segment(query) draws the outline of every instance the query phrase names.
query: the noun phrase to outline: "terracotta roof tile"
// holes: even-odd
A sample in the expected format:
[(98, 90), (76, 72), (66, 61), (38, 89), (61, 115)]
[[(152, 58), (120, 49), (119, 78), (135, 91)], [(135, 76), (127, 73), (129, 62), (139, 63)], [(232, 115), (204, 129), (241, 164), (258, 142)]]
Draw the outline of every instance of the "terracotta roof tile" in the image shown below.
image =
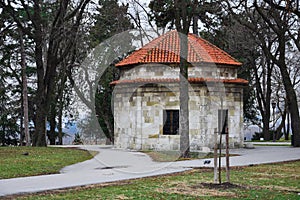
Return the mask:
[[(114, 81), (110, 83), (111, 85), (126, 84), (130, 84), (149, 83), (177, 83), (179, 82), (179, 78), (147, 78), (149, 79), (137, 78), (139, 79), (127, 80), (120, 80)], [(190, 78), (188, 79), (190, 83), (196, 83), (215, 82), (221, 82), (229, 84), (248, 85), (248, 81), (240, 78), (232, 79), (223, 79), (205, 78)]]
[[(130, 55), (115, 65), (118, 67), (129, 65), (137, 64), (152, 63), (180, 63), (180, 48), (178, 32), (176, 31), (171, 31), (155, 39), (138, 50), (135, 51)], [(224, 51), (214, 45), (203, 39), (193, 34), (188, 34), (188, 62), (193, 63), (198, 63), (202, 62), (220, 64), (240, 66), (242, 64), (236, 60)]]

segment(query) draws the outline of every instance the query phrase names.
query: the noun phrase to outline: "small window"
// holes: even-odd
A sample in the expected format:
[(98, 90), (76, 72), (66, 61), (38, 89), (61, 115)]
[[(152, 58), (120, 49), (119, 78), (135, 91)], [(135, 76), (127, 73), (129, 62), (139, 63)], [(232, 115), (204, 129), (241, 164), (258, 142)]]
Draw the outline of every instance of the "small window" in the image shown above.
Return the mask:
[(228, 132), (228, 110), (226, 109), (224, 110), (218, 110), (218, 129), (220, 133), (221, 131), (221, 134), (227, 134)]
[(165, 110), (163, 114), (164, 116), (163, 115), (164, 121), (163, 119), (164, 124), (163, 129), (163, 134), (166, 135), (176, 135), (178, 134), (179, 126), (179, 110)]

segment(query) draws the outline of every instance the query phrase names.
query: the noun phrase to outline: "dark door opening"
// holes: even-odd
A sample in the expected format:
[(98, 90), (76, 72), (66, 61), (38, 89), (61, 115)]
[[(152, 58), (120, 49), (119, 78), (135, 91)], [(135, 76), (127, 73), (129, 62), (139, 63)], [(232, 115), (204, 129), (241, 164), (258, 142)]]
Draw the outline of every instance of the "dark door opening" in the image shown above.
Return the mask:
[(163, 123), (164, 121), (163, 134), (166, 135), (176, 135), (178, 134), (179, 126), (179, 110), (166, 110), (165, 109), (163, 119), (164, 117)]

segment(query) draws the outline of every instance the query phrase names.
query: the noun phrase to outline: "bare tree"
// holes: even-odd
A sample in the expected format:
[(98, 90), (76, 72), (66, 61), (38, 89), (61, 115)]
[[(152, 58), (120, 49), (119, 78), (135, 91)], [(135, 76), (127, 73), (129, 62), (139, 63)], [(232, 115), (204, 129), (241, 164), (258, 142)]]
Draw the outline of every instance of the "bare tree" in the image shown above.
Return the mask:
[[(128, 11), (127, 15), (128, 14), (134, 25), (139, 31), (140, 40), (141, 42), (141, 46), (145, 46), (144, 45), (145, 42), (149, 42), (160, 35), (165, 32), (165, 28), (163, 27), (158, 27), (153, 20), (148, 7), (143, 1), (139, 0), (130, 0), (129, 2), (128, 0), (128, 5), (131, 11)], [(146, 37), (147, 41), (143, 41)]]
[[(239, 5), (243, 11), (241, 13), (237, 13), (228, 3), (228, 7), (232, 14), (242, 26), (246, 27), (252, 34), (249, 35), (256, 45), (257, 46), (256, 55), (252, 55), (249, 57), (250, 63), (250, 67), (252, 74), (255, 91), (257, 106), (258, 109), (262, 118), (262, 124), (263, 136), (266, 141), (270, 140), (270, 133), (269, 131), (270, 127), (270, 123), (271, 109), (270, 111), (272, 88), (272, 75), (275, 64), (271, 60), (268, 55), (265, 51), (269, 50), (272, 51), (276, 45), (276, 37), (274, 33), (264, 22), (255, 10), (254, 6), (250, 6), (245, 2)], [(260, 120), (259, 122), (254, 121), (255, 125), (261, 126)], [(259, 30), (259, 33), (256, 31)]]
[[(17, 0), (13, 1), (5, 1), (1, 0), (0, 4), (4, 11), (8, 13), (23, 33), (25, 35), (32, 39), (34, 43), (34, 54), (37, 71), (37, 82), (36, 105), (35, 131), (32, 138), (32, 142), (33, 146), (46, 146), (46, 124), (48, 112), (53, 98), (57, 66), (61, 63), (63, 59), (72, 52), (76, 39), (76, 35), (82, 19), (86, 7), (90, 0), (80, 0), (75, 5), (68, 0), (63, 0), (53, 4), (50, 2), (44, 2), (40, 0), (32, 1)], [(26, 17), (21, 17), (18, 12), (19, 7), (24, 10)], [(46, 14), (44, 9), (49, 3), (49, 10), (52, 12)]]
[[(258, 15), (260, 20), (262, 20), (264, 27), (266, 26), (273, 34), (273, 39), (271, 38), (273, 45), (270, 47), (266, 41), (270, 41), (265, 36), (261, 30), (261, 27), (255, 27), (256, 21), (249, 21), (249, 15), (245, 16), (247, 20), (243, 20), (248, 28), (252, 29), (259, 39), (260, 45), (265, 57), (271, 62), (269, 63), (276, 65), (280, 70), (282, 80), (285, 90), (287, 99), (288, 107), (290, 110), (292, 121), (292, 129), (294, 136), (295, 141), (293, 146), (300, 146), (300, 120), (296, 93), (293, 87), (293, 85), (288, 69), (286, 57), (287, 56), (286, 51), (287, 46), (290, 41), (294, 41), (294, 45), (298, 47), (297, 41), (298, 37), (296, 33), (295, 28), (300, 28), (296, 23), (295, 19), (290, 13), (289, 9), (283, 9), (280, 7), (275, 6), (274, 1), (258, 1), (250, 2), (246, 1), (238, 1), (238, 4), (236, 6), (228, 1), (227, 5), (233, 13), (238, 13), (245, 12), (249, 14), (249, 10)], [(297, 15), (298, 11), (294, 14)], [(298, 6), (295, 7), (298, 9)], [(299, 30), (298, 33), (300, 34)]]
[(278, 46), (277, 47), (278, 56), (274, 55), (269, 49), (263, 48), (264, 51), (279, 68), (282, 76), (283, 83), (285, 90), (287, 98), (288, 105), (290, 112), (292, 121), (291, 125), (293, 133), (294, 140), (293, 147), (300, 147), (300, 121), (299, 110), (297, 102), (297, 97), (289, 74), (288, 69), (286, 62), (286, 49), (287, 39), (286, 34), (288, 33), (291, 26), (290, 21), (290, 16), (288, 12), (283, 11), (275, 10), (270, 7), (263, 4), (259, 4), (255, 0), (254, 5), (257, 11), (262, 18), (269, 27), (276, 33)]

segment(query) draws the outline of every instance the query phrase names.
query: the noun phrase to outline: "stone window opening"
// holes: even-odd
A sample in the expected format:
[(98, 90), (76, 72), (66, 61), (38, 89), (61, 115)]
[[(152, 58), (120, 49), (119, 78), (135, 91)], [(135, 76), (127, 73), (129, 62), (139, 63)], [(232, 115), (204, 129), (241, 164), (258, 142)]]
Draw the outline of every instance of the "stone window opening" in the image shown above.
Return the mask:
[(163, 135), (178, 135), (179, 127), (179, 110), (164, 110), (163, 115), (163, 124), (164, 122), (163, 129)]
[(218, 110), (218, 129), (221, 134), (227, 134), (228, 132), (228, 109), (224, 109), (222, 110)]

